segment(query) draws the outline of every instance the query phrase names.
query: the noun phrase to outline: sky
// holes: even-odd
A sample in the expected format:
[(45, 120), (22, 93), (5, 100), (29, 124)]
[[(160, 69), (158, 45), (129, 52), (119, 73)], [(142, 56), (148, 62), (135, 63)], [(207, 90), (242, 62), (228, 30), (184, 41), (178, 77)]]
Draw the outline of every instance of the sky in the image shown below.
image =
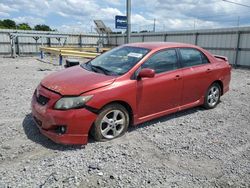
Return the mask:
[[(154, 20), (155, 18), (155, 27), (156, 31), (186, 30), (195, 29), (208, 29), (228, 27), (245, 26), (250, 25), (250, 4), (250, 0), (231, 0), (231, 1), (247, 5), (248, 7), (246, 7), (226, 2), (222, 0), (131, 0), (132, 4), (132, 13), (131, 17), (132, 27), (132, 31), (149, 30), (149, 31), (153, 30)], [(94, 31), (95, 24), (94, 26), (93, 20), (98, 19), (103, 20), (105, 24), (115, 31), (123, 31), (121, 30), (115, 30), (115, 15), (126, 15), (126, 0), (0, 0), (0, 19), (12, 19), (19, 23), (27, 23), (33, 26), (37, 24), (45, 24), (50, 26), (51, 28), (66, 32), (89, 32)]]

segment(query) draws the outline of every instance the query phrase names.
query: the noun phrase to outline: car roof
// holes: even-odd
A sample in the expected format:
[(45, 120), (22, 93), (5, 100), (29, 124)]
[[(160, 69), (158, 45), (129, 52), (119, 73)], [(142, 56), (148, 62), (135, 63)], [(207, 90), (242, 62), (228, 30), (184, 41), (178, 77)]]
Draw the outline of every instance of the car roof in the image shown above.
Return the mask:
[(156, 49), (168, 48), (181, 47), (188, 47), (197, 48), (197, 46), (189, 44), (182, 43), (170, 42), (143, 42), (139, 43), (130, 43), (125, 45), (125, 46), (129, 46), (145, 48), (153, 50)]

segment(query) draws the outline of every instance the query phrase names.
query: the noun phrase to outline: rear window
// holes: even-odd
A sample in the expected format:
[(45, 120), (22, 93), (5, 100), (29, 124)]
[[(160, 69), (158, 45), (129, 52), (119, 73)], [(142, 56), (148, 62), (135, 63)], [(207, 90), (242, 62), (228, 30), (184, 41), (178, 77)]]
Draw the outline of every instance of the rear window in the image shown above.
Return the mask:
[(203, 53), (196, 49), (190, 48), (180, 48), (179, 50), (181, 55), (182, 65), (184, 67), (188, 67), (204, 64), (210, 63), (209, 62), (207, 58)]

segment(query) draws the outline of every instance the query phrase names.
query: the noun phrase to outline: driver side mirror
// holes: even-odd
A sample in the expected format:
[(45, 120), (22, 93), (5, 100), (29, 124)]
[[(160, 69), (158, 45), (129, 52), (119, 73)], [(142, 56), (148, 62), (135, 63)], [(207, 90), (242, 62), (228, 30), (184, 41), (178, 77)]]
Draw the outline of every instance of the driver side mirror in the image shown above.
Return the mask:
[(138, 78), (153, 78), (155, 75), (155, 70), (147, 68), (145, 68), (141, 70), (138, 75)]

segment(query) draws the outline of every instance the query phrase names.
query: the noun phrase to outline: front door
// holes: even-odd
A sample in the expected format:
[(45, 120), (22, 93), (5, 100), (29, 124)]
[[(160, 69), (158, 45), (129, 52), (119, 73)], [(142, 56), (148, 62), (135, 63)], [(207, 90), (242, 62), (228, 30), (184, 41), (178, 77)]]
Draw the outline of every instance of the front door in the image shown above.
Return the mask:
[(182, 83), (182, 74), (180, 70), (178, 70), (179, 66), (176, 51), (175, 49), (165, 49), (167, 50), (162, 50), (154, 54), (147, 60), (142, 64), (141, 69), (146, 68), (154, 69), (156, 74), (154, 78), (142, 78), (137, 81), (137, 113), (139, 119), (149, 117), (155, 114), (169, 110), (178, 107), (180, 104), (181, 99)]

